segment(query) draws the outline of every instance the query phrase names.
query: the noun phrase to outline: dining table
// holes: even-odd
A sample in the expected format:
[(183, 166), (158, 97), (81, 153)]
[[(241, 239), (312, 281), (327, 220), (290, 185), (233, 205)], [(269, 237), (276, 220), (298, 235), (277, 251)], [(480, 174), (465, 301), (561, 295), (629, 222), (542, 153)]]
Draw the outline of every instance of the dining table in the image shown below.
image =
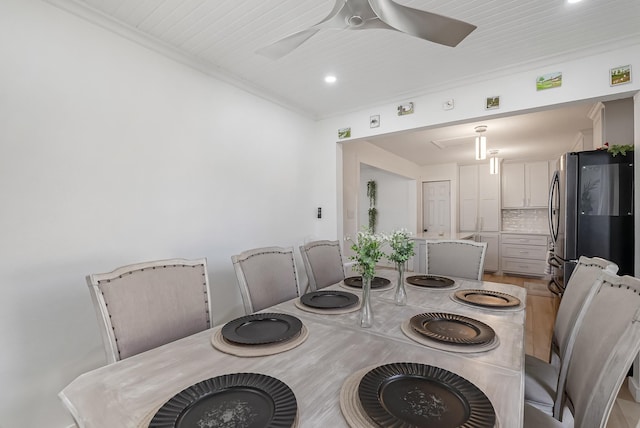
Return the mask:
[[(345, 409), (345, 381), (382, 365), (414, 363), (436, 367), (452, 373), (476, 386), (489, 400), (495, 413), (495, 428), (515, 428), (523, 426), (524, 391), (524, 353), (526, 289), (515, 285), (451, 277), (454, 284), (448, 287), (432, 288), (413, 285), (406, 282), (414, 273), (408, 271), (405, 276), (406, 305), (396, 305), (394, 298), (398, 274), (396, 270), (379, 268), (375, 276), (389, 280), (386, 286), (371, 290), (370, 294), (373, 322), (370, 328), (359, 327), (360, 310), (333, 311), (307, 310), (298, 298), (280, 303), (261, 312), (291, 315), (301, 321), (307, 336), (296, 346), (270, 355), (250, 356), (221, 351), (213, 343), (223, 326), (218, 326), (80, 375), (60, 392), (59, 396), (80, 428), (118, 427), (147, 428), (152, 417), (169, 399), (198, 382), (227, 374), (242, 373), (256, 373), (273, 377), (287, 385), (296, 397), (297, 413), (294, 427), (367, 427), (350, 421)], [(412, 317), (434, 313), (472, 318), (491, 327), (496, 334), (492, 345), (475, 351), (453, 346), (433, 346), (407, 334), (407, 324)], [(481, 290), (513, 296), (520, 304), (507, 308), (477, 306), (455, 298), (455, 292), (463, 290)], [(347, 286), (343, 281), (321, 290), (350, 292), (362, 298), (362, 289)]]

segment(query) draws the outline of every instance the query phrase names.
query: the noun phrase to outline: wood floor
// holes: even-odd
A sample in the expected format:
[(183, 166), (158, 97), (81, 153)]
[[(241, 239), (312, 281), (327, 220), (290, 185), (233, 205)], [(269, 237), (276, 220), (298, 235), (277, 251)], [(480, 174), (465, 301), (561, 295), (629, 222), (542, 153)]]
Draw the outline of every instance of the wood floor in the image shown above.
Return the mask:
[(559, 299), (553, 297), (551, 293), (545, 292), (547, 281), (539, 279), (513, 276), (485, 274), (483, 279), (487, 281), (514, 284), (524, 288), (526, 283), (538, 285), (540, 290), (534, 288), (534, 292), (528, 292), (527, 297), (526, 327), (525, 334), (525, 352), (538, 358), (545, 360), (549, 360), (551, 339)]
[[(484, 280), (489, 281), (514, 284), (527, 288), (526, 330), (525, 337), (525, 352), (543, 360), (548, 360), (555, 316), (560, 301), (550, 293), (545, 291), (547, 280), (521, 277), (484, 274)], [(625, 381), (621, 388), (608, 422), (607, 428), (640, 428), (640, 404), (634, 401), (629, 392)]]

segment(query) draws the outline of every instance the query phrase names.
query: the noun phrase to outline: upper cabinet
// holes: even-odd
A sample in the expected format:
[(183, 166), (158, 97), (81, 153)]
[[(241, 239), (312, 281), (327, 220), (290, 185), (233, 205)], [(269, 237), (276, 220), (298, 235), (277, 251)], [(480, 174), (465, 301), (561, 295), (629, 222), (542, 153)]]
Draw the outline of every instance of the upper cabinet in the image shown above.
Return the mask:
[(499, 175), (490, 175), (488, 163), (480, 165), (474, 165), (460, 166), (459, 171), (459, 231), (499, 231), (500, 209), (500, 182)]
[(538, 162), (516, 163), (506, 163), (502, 165), (502, 208), (545, 208), (548, 204), (549, 168), (547, 161), (542, 161)]

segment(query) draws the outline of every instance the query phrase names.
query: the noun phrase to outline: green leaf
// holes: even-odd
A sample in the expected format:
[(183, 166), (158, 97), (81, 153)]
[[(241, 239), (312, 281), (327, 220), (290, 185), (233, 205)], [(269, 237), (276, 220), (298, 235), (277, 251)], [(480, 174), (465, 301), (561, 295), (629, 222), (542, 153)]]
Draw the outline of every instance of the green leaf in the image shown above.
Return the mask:
[(624, 156), (626, 153), (634, 150), (634, 145), (610, 145), (607, 151), (614, 157), (620, 154)]

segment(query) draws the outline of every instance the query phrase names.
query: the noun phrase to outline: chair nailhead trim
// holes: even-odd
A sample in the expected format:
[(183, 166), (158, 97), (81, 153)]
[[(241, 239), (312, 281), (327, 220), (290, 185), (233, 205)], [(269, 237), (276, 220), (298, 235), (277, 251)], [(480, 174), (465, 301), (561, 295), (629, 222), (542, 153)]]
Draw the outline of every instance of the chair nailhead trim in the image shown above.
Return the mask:
[[(617, 288), (622, 289), (623, 284), (617, 284), (606, 281), (603, 283), (606, 284), (610, 287), (615, 289), (617, 285)], [(628, 285), (626, 285), (626, 290), (630, 290), (631, 291), (635, 294), (638, 294), (640, 297), (640, 290), (639, 290)]]

